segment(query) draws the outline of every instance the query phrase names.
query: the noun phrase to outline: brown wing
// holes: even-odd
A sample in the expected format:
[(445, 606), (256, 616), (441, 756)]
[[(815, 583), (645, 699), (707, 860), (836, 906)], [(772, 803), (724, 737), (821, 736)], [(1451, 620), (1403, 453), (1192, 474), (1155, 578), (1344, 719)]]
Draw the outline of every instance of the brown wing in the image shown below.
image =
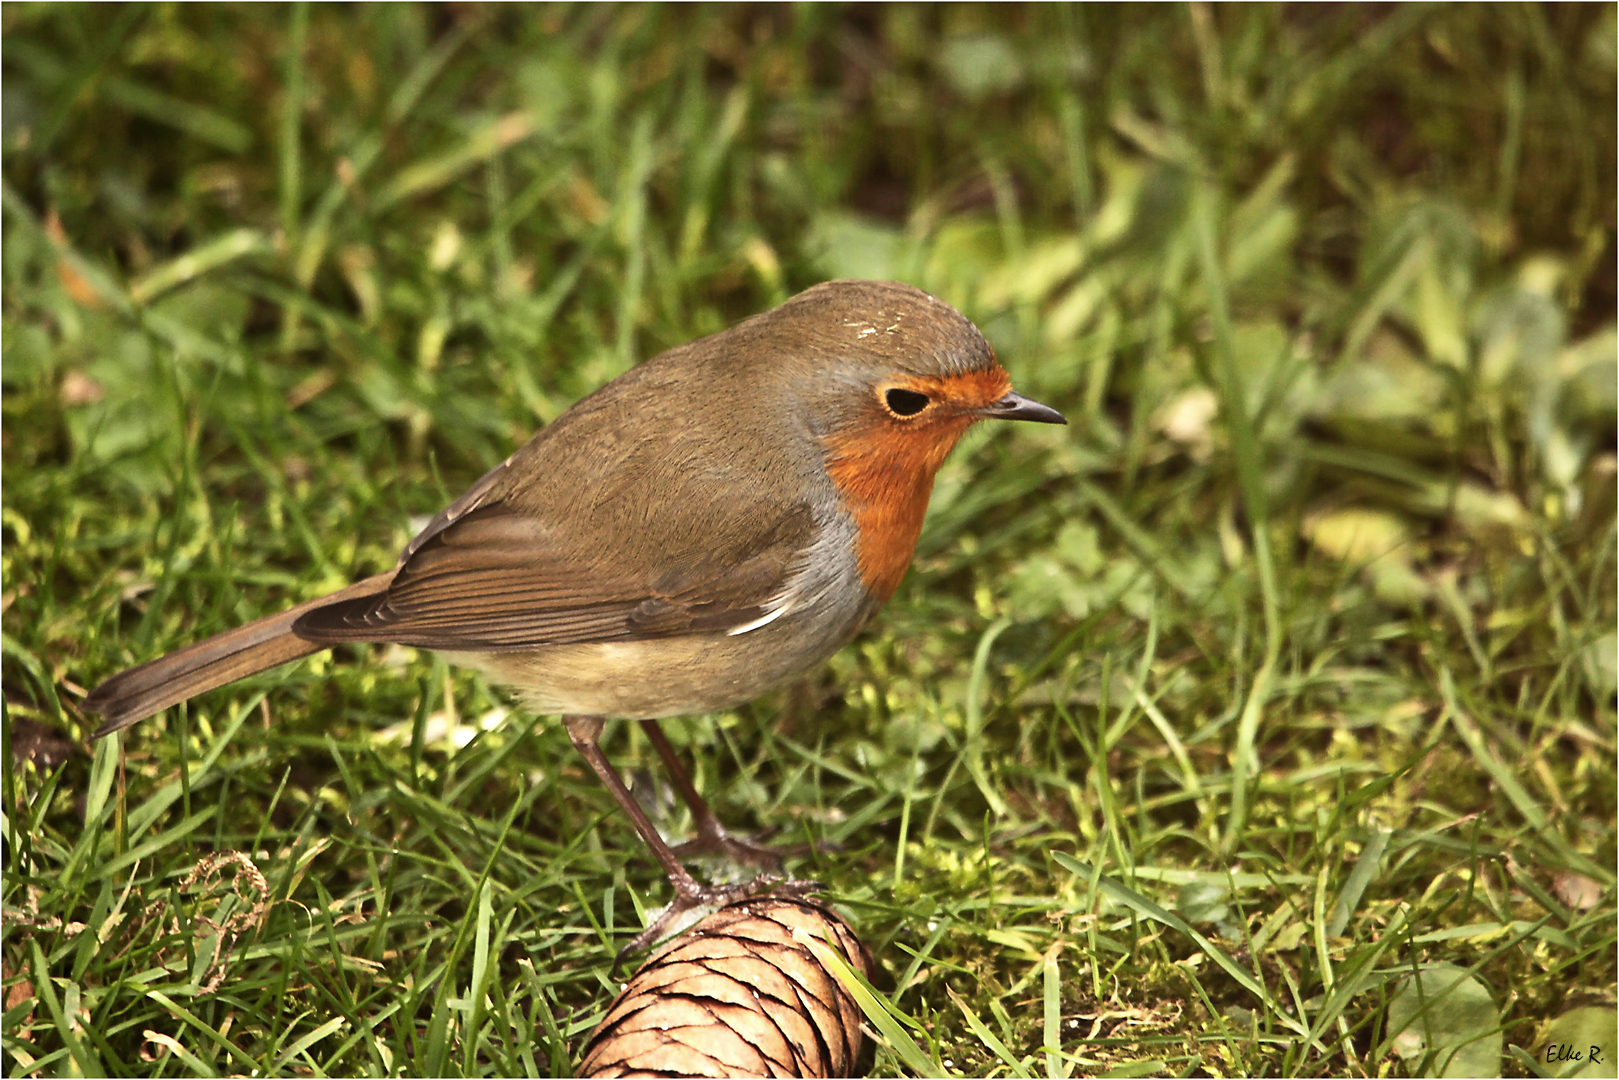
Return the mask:
[(499, 652), (570, 643), (636, 640), (736, 628), (759, 618), (799, 567), (812, 538), (814, 522), (807, 506), (795, 506), (776, 523), (755, 530), (755, 541), (722, 562), (702, 551), (669, 553), (656, 578), (565, 551), (549, 524), (535, 515), (497, 502), (476, 507), (447, 523), (434, 522), (425, 540), (413, 541), (393, 581), (384, 593), (328, 605), (303, 614), (291, 628), (298, 638), (328, 644), (349, 641), (392, 642), (447, 651)]

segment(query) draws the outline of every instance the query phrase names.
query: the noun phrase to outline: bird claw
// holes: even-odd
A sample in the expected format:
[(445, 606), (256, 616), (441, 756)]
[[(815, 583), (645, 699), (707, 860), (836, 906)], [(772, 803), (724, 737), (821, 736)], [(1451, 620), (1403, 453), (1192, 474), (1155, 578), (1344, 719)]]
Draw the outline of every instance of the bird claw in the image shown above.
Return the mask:
[(783, 873), (785, 859), (807, 855), (813, 851), (825, 854), (842, 851), (842, 846), (830, 841), (803, 842), (777, 847), (760, 842), (780, 831), (773, 827), (748, 838), (732, 835), (716, 822), (700, 823), (697, 835), (692, 839), (673, 846), (671, 850), (683, 863), (701, 860), (722, 860), (734, 866), (751, 867), (770, 873)]
[(729, 885), (699, 886), (695, 889), (677, 889), (675, 899), (652, 919), (648, 925), (617, 953), (610, 974), (617, 979), (624, 962), (629, 955), (684, 929), (683, 921), (688, 914), (701, 909), (715, 910), (740, 900), (748, 899), (767, 893), (778, 896), (800, 897), (825, 890), (824, 883), (808, 880), (786, 879), (765, 873), (748, 882)]
[(788, 852), (744, 838), (734, 836), (717, 827), (712, 831), (702, 831), (693, 839), (674, 846), (671, 851), (683, 862), (708, 858), (720, 858), (737, 865), (753, 867), (769, 873), (781, 873), (785, 856)]

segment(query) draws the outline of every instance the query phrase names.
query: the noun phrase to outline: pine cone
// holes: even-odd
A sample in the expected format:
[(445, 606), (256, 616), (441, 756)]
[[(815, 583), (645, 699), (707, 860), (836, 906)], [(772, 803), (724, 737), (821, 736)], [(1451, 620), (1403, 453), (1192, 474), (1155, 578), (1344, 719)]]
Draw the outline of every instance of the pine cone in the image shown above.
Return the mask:
[(805, 946), (793, 939), (794, 927), (831, 941), (857, 971), (870, 975), (871, 955), (840, 916), (824, 905), (809, 900), (766, 895), (735, 902), (714, 913), (657, 952), (633, 975), (584, 1047), (579, 1077), (726, 1077), (745, 1076), (834, 1077), (852, 1075), (859, 1054), (861, 1013), (853, 999)]

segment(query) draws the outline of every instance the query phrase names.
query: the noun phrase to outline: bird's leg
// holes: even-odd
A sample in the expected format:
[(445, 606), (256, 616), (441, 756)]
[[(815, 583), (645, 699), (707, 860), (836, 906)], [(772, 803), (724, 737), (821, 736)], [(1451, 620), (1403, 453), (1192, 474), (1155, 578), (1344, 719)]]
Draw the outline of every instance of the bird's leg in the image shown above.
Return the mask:
[[(599, 740), (605, 725), (605, 717), (565, 716), (563, 721), (571, 741), (622, 808), (663, 869), (676, 894), (672, 903), (618, 953), (614, 967), (615, 974), (624, 956), (660, 938), (667, 927), (685, 913), (700, 907), (722, 905), (757, 894), (779, 884), (779, 878), (762, 876), (744, 884), (718, 887), (701, 885), (683, 867), (599, 748)], [(822, 887), (816, 882), (784, 882), (775, 890), (797, 896), (817, 891)]]
[(677, 894), (693, 896), (702, 891), (702, 886), (686, 871), (659, 834), (648, 817), (630, 793), (617, 772), (599, 748), (599, 740), (605, 725), (605, 717), (568, 716), (563, 718), (571, 741), (626, 813), (637, 831), (665, 872)]
[(672, 849), (677, 858), (706, 855), (722, 855), (736, 862), (778, 872), (782, 869), (784, 853), (774, 848), (730, 835), (723, 827), (706, 802), (697, 791), (674, 749), (655, 720), (641, 720), (642, 727), (664, 765), (667, 773), (692, 815), (697, 834), (696, 838), (676, 846)]

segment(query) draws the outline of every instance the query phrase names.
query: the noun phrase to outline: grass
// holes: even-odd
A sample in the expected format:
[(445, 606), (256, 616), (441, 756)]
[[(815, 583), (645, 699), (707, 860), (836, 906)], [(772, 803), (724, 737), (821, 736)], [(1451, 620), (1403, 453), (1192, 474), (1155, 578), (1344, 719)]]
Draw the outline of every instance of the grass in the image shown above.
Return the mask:
[[(1465, 1033), (1488, 1067), (1546, 1074), (1547, 1025), (1574, 1007), (1615, 1003), (1614, 6), (836, 8), (6, 5), (4, 29), (4, 1022), (0, 1035), (12, 1074), (560, 1074), (611, 997), (610, 958), (668, 890), (552, 718), (525, 716), (478, 679), (406, 649), (344, 650), (253, 679), (90, 747), (82, 690), (130, 664), (387, 567), (418, 523), (570, 403), (634, 363), (835, 276), (899, 277), (937, 292), (979, 322), (1023, 391), (1068, 412), (1071, 428), (977, 433), (942, 473), (913, 571), (876, 625), (820, 672), (743, 710), (669, 725), (725, 821), (843, 845), (794, 866), (826, 882), (884, 968), (877, 1073), (1382, 1075), (1438, 1067), (1466, 993), (1486, 1000)], [(607, 746), (645, 785), (655, 757), (629, 724)], [(1426, 1043), (1386, 1019), (1404, 987), (1434, 1020)]]

